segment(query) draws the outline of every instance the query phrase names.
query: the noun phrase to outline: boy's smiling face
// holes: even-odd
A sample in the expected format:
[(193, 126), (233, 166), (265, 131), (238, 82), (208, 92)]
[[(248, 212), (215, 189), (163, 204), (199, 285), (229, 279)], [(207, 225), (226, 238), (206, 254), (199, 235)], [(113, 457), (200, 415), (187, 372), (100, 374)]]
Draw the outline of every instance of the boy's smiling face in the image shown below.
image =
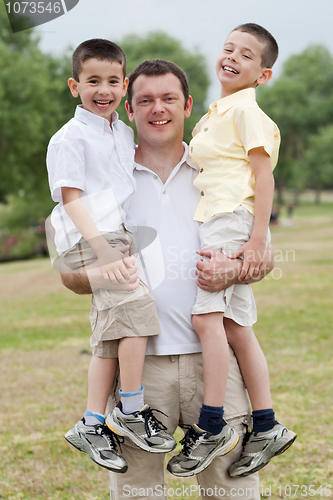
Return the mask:
[(120, 103), (122, 98), (126, 95), (128, 80), (123, 74), (123, 66), (117, 62), (92, 58), (87, 60), (82, 64), (78, 83), (74, 78), (70, 78), (68, 82), (71, 92), (74, 97), (80, 96), (82, 102), (83, 108), (94, 114), (102, 117), (111, 122), (111, 114), (116, 110)]
[(264, 48), (264, 44), (251, 34), (239, 31), (233, 31), (229, 36), (218, 58), (215, 66), (217, 75), (222, 87), (221, 97), (225, 97), (243, 89), (250, 88), (254, 88), (258, 85), (263, 84), (268, 82), (272, 74), (272, 70), (269, 68), (262, 67), (262, 55)]

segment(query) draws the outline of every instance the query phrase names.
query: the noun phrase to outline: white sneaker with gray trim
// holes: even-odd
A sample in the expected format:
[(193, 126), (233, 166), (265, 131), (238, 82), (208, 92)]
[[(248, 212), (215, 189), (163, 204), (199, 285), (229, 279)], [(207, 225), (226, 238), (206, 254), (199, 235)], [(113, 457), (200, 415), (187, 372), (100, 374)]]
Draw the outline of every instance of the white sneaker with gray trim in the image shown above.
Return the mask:
[(188, 426), (181, 426), (188, 429), (184, 437), (181, 441), (183, 445), (183, 449), (178, 455), (171, 458), (167, 465), (167, 470), (176, 476), (183, 477), (189, 477), (198, 474), (207, 468), (211, 463), (215, 457), (225, 455), (234, 449), (239, 440), (238, 434), (226, 423), (219, 434), (214, 435), (201, 429), (195, 424)]
[(140, 411), (129, 414), (123, 414), (122, 409), (121, 401), (118, 404), (106, 419), (106, 424), (110, 430), (121, 436), (129, 438), (140, 448), (146, 451), (154, 453), (167, 453), (173, 450), (176, 446), (175, 438), (166, 432), (167, 428), (154, 416), (153, 411), (160, 411), (151, 408), (146, 403)]
[(281, 454), (289, 448), (293, 443), (297, 436), (293, 431), (289, 430), (279, 422), (276, 422), (275, 426), (270, 430), (265, 432), (247, 432), (243, 444), (243, 450), (239, 459), (239, 460), (231, 465), (228, 471), (231, 477), (244, 477), (258, 471), (268, 464), (273, 457)]
[(126, 460), (117, 453), (117, 444), (119, 444), (119, 440), (117, 436), (111, 432), (109, 428), (102, 424), (92, 425), (85, 425), (85, 418), (83, 417), (75, 426), (66, 433), (65, 438), (69, 443), (80, 451), (87, 453), (92, 460), (98, 465), (114, 472), (124, 473), (127, 471), (128, 467)]

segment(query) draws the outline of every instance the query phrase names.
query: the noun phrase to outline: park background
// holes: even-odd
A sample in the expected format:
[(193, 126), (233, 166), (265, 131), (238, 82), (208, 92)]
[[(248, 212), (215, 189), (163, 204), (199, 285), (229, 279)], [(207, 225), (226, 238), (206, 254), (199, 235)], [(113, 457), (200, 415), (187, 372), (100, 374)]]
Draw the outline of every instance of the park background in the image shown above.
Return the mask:
[[(104, 37), (120, 43), (127, 55), (129, 71), (146, 58), (159, 57), (173, 60), (186, 70), (195, 105), (191, 118), (186, 122), (185, 139), (189, 141), (191, 129), (210, 103), (220, 95), (214, 72), (215, 60), (229, 31), (242, 22), (256, 22), (265, 26), (278, 39), (280, 54), (271, 83), (257, 92), (259, 104), (279, 125), (282, 137), (279, 163), (275, 171), (276, 189), (275, 205), (280, 209), (278, 224), (272, 226), (273, 243), (276, 249), (276, 271), (254, 288), (259, 314), (256, 332), (269, 361), (274, 402), (278, 414), (299, 436), (293, 448), (262, 471), (260, 477), (263, 498), (333, 498), (332, 352), (331, 331), (332, 327), (333, 173), (333, 39), (331, 32), (333, 6), (330, 1), (246, 0), (193, 2), (171, 0), (164, 4), (151, 0), (127, 0), (122, 2), (81, 0), (77, 6), (62, 17), (35, 29), (12, 34), (3, 3), (0, 3), (0, 261), (0, 354), (1, 374), (0, 407), (2, 466), (0, 472), (0, 500), (108, 499), (107, 472), (97, 468), (85, 457), (71, 450), (61, 436), (81, 415), (86, 393), (86, 373), (89, 360), (89, 297), (78, 297), (63, 289), (45, 254), (43, 222), (52, 209), (45, 167), (45, 152), (50, 136), (72, 116), (77, 103), (70, 95), (66, 82), (70, 74), (71, 49), (87, 38)], [(167, 473), (166, 478), (170, 493), (180, 483)]]

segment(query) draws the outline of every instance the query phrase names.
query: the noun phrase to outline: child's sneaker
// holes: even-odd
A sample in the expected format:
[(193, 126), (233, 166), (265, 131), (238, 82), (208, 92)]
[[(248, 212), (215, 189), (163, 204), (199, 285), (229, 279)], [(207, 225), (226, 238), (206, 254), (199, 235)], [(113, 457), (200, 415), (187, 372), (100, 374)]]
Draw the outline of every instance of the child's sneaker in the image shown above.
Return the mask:
[(268, 464), (271, 458), (281, 454), (289, 448), (293, 443), (297, 436), (293, 431), (289, 430), (277, 421), (275, 425), (271, 430), (264, 432), (248, 432), (244, 439), (243, 446), (243, 450), (238, 461), (231, 465), (228, 472), (231, 477), (245, 477), (261, 469)]
[(146, 451), (154, 453), (166, 453), (172, 451), (176, 446), (176, 441), (170, 434), (166, 433), (166, 428), (151, 412), (159, 410), (153, 410), (146, 403), (140, 411), (129, 414), (123, 414), (122, 409), (121, 401), (118, 404), (106, 419), (106, 424), (112, 431), (121, 436), (130, 438), (137, 446)]
[(118, 456), (116, 440), (120, 444), (118, 439), (106, 426), (101, 424), (93, 425), (85, 425), (85, 418), (83, 417), (75, 426), (66, 433), (65, 438), (67, 441), (80, 451), (87, 453), (92, 460), (97, 464), (105, 468), (114, 472), (124, 473), (127, 471), (128, 467), (127, 463), (124, 458), (119, 455)]
[(183, 448), (179, 455), (172, 457), (168, 463), (167, 470), (174, 475), (183, 477), (192, 476), (201, 472), (208, 467), (216, 456), (224, 455), (232, 451), (237, 444), (239, 439), (238, 435), (228, 424), (224, 425), (221, 432), (215, 436), (210, 433), (202, 430), (195, 424), (190, 426), (184, 437), (181, 441)]

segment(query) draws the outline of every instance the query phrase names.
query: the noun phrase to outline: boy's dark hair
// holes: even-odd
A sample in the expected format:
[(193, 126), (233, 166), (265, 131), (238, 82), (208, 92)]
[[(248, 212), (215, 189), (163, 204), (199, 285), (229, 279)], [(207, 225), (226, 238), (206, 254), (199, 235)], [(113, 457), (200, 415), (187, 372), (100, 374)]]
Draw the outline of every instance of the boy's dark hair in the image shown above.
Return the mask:
[(179, 66), (172, 62), (166, 60), (160, 59), (152, 59), (143, 62), (129, 74), (129, 83), (127, 91), (127, 100), (131, 111), (133, 111), (132, 106), (132, 101), (133, 93), (132, 91), (135, 80), (142, 74), (148, 76), (157, 76), (164, 75), (168, 73), (174, 74), (180, 81), (185, 101), (185, 109), (189, 96), (189, 90), (187, 78), (185, 73)]
[(109, 40), (101, 39), (92, 39), (82, 42), (75, 50), (72, 57), (72, 64), (73, 78), (77, 81), (79, 81), (79, 77), (82, 70), (82, 64), (86, 61), (90, 59), (106, 60), (112, 62), (117, 62), (123, 66), (123, 74), (125, 79), (126, 73), (126, 59), (125, 54), (119, 46)]
[(251, 34), (261, 42), (264, 43), (265, 47), (262, 54), (262, 60), (261, 67), (272, 68), (278, 56), (278, 45), (274, 37), (266, 29), (259, 25), (254, 23), (248, 23), (237, 26), (233, 31), (239, 31)]

